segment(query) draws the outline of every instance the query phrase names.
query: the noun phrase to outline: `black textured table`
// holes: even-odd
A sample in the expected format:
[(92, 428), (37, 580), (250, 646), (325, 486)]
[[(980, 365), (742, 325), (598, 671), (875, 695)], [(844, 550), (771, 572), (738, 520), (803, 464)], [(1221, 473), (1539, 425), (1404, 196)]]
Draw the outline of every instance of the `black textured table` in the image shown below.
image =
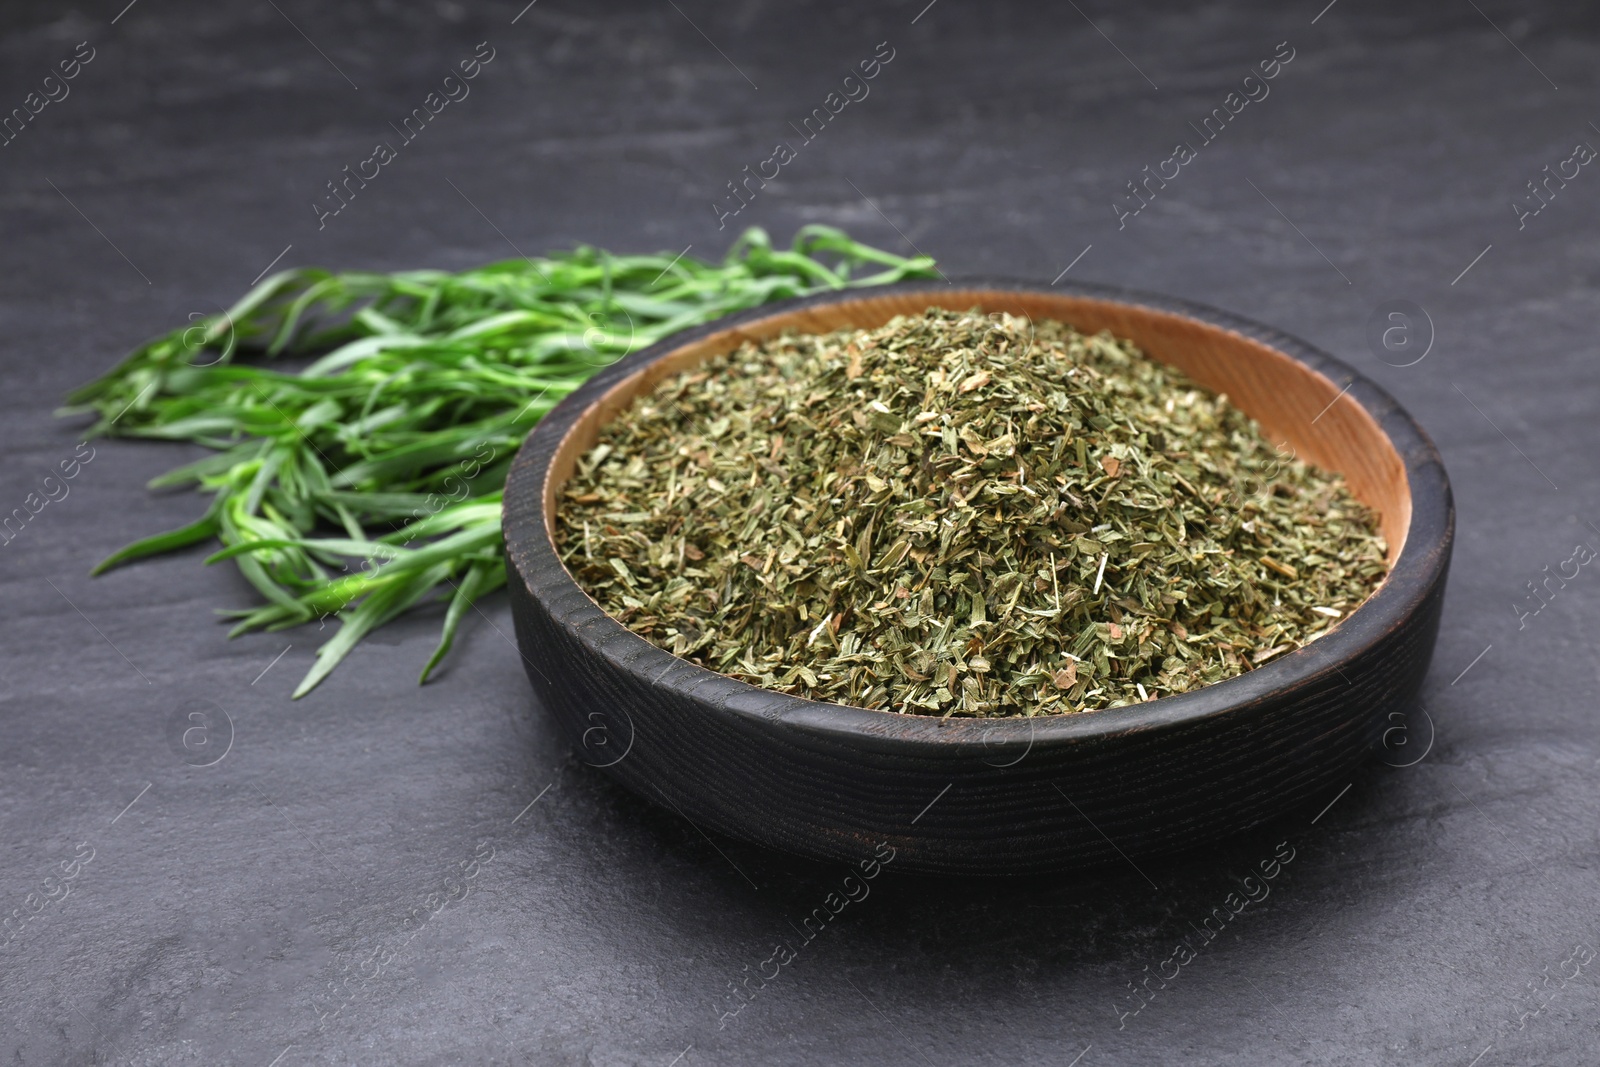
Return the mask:
[[(107, 0), (92, 6), (9, 5), (0, 20), (0, 256), (4, 256), (0, 587), (5, 595), (0, 731), (0, 1048), (8, 1062), (274, 1065), (353, 1063), (726, 1064), (1584, 1064), (1600, 1045), (1600, 882), (1599, 580), (1588, 566), (1529, 591), (1600, 543), (1595, 361), (1599, 19), (1590, 14), (1465, 2), (1403, 9), (1369, 0), (1254, 6), (1058, 4), (716, 5), (703, 0), (584, 7), (564, 0), (345, 5)], [(232, 567), (201, 568), (199, 550), (88, 578), (91, 564), (129, 539), (194, 518), (201, 498), (147, 493), (143, 481), (196, 454), (183, 447), (81, 439), (82, 423), (50, 417), (58, 398), (148, 336), (228, 303), (269, 266), (452, 267), (577, 244), (714, 256), (748, 223), (783, 239), (809, 221), (938, 258), (947, 273), (1102, 280), (1204, 301), (1277, 325), (1352, 362), (1395, 394), (1435, 436), (1454, 479), (1460, 529), (1441, 635), (1428, 685), (1351, 787), (1215, 850), (1084, 878), (945, 882), (882, 873), (812, 939), (800, 929), (846, 874), (721, 840), (618, 789), (575, 758), (530, 696), (501, 595), (472, 621), (436, 683), (414, 685), (439, 623), (427, 612), (378, 632), (306, 700), (287, 700), (322, 637), (312, 627), (227, 641), (211, 610), (252, 601)], [(394, 128), (475, 55), (479, 75), (409, 141)], [(784, 141), (794, 158), (734, 216), (727, 186)], [(336, 214), (325, 185), (371, 158), (379, 141), (399, 149)], [(198, 759), (177, 740), (197, 707), (211, 712), (220, 759)], [(843, 78), (874, 58), (881, 64), (865, 87)]]

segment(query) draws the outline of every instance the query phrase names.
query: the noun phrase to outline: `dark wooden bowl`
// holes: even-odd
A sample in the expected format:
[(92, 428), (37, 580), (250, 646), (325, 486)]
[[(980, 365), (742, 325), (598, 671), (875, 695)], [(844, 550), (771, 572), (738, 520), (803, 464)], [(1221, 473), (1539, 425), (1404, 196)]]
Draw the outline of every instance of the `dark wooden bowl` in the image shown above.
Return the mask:
[[(1292, 806), (1328, 799), (1370, 751), (1387, 711), (1416, 692), (1428, 667), (1438, 627), (1454, 531), (1453, 501), (1445, 470), (1433, 443), (1389, 395), (1344, 364), (1291, 337), (1220, 311), (1160, 296), (1082, 285), (1054, 288), (1006, 282), (920, 283), (834, 293), (758, 308), (670, 338), (609, 366), (541, 421), (516, 458), (505, 493), (504, 528), (518, 641), (534, 688), (588, 761), (631, 789), (704, 828), (809, 857), (848, 861), (869, 857), (881, 841), (893, 847), (895, 869), (997, 875), (1080, 867), (1196, 845), (1253, 826)], [(1068, 322), (1087, 333), (1107, 329), (1228, 398), (1304, 459), (1344, 475), (1353, 493), (1380, 513), (1392, 569), (1375, 594), (1318, 641), (1241, 676), (1180, 695), (1086, 714), (994, 719), (939, 719), (821, 703), (761, 689), (679, 659), (623, 628), (578, 587), (557, 556), (550, 534), (559, 491), (601, 427), (661, 380), (742, 343), (780, 334), (872, 326), (931, 307), (1008, 312)]]

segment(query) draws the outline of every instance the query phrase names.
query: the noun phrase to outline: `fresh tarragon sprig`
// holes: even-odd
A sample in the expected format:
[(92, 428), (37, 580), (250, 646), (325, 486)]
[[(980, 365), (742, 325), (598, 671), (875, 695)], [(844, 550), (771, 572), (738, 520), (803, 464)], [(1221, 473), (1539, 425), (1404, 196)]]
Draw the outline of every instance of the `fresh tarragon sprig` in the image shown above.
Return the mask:
[[(226, 311), (148, 341), (111, 372), (71, 393), (62, 414), (97, 413), (91, 433), (199, 443), (214, 453), (154, 479), (150, 488), (190, 486), (213, 497), (203, 516), (186, 526), (136, 541), (99, 563), (96, 574), (122, 563), (216, 539), (224, 547), (205, 562), (231, 559), (265, 600), (258, 606), (220, 612), (237, 620), (229, 636), (335, 618), (340, 624), (292, 695), (297, 699), (319, 684), (364, 636), (416, 605), (447, 598), (440, 641), (420, 673), (423, 683), (447, 652), (467, 609), (506, 581), (500, 519), (502, 490), (513, 454), (533, 424), (605, 364), (667, 336), (740, 309), (823, 290), (876, 285), (936, 273), (928, 257), (906, 258), (858, 243), (832, 227), (808, 226), (798, 232), (789, 250), (774, 248), (765, 232), (752, 227), (735, 241), (720, 265), (666, 254), (622, 256), (585, 246), (539, 259), (513, 259), (458, 273), (424, 269), (387, 274), (298, 268), (266, 278)], [(264, 366), (261, 357), (298, 358), (291, 366)]]

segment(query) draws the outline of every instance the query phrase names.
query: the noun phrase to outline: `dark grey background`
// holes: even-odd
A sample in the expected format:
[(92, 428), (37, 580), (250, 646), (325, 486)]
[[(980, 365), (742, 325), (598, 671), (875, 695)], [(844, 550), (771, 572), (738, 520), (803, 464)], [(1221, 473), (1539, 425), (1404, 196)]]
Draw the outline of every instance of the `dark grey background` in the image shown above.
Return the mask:
[[(378, 633), (307, 700), (286, 699), (320, 639), (314, 628), (226, 641), (210, 611), (252, 599), (231, 567), (201, 568), (199, 550), (88, 579), (89, 565), (129, 539), (197, 516), (200, 497), (146, 493), (143, 481), (191, 456), (185, 447), (103, 441), (76, 480), (0, 552), (5, 605), (0, 738), (0, 916), (22, 908), (61, 862), (92, 848), (66, 899), (46, 905), (0, 951), (0, 1046), (14, 1063), (147, 1063), (934, 1064), (1075, 1063), (1572, 1064), (1593, 1062), (1600, 1001), (1591, 973), (1552, 981), (1520, 1031), (1526, 986), (1600, 938), (1596, 868), (1600, 729), (1595, 720), (1600, 581), (1587, 569), (1521, 631), (1513, 604), (1580, 541), (1598, 547), (1594, 361), (1600, 173), (1588, 166), (1519, 232), (1511, 198), (1581, 141), (1599, 145), (1600, 20), (1564, 5), (1298, 0), (1292, 4), (978, 4), (577, 3), (515, 0), (344, 5), (103, 0), (91, 5), (9, 4), (0, 18), (0, 111), (8, 111), (83, 39), (97, 57), (0, 157), (1, 511), (10, 512), (81, 439), (51, 406), (144, 338), (231, 301), (272, 261), (350, 268), (455, 267), (587, 241), (622, 250), (722, 254), (711, 202), (886, 39), (896, 58), (740, 218), (785, 239), (803, 222), (833, 222), (883, 246), (934, 254), (947, 271), (1052, 279), (1082, 253), (1071, 275), (1197, 298), (1286, 329), (1348, 360), (1396, 394), (1437, 440), (1455, 481), (1460, 533), (1442, 634), (1421, 707), (1338, 802), (1201, 854), (1084, 879), (946, 884), (886, 876), (719, 1031), (727, 984), (752, 972), (844, 873), (719, 841), (615, 788), (575, 759), (529, 696), (501, 596), (472, 620), (437, 683), (413, 684), (439, 624), (428, 612)], [(320, 233), (309, 202), (485, 39), (497, 52), (482, 76)], [(1120, 233), (1110, 204), (1284, 40), (1296, 54), (1270, 89)], [(1118, 999), (1282, 840), (1296, 851), (1265, 903), (1251, 906), (1120, 1030)], [(1398, 298), (1424, 306), (1438, 333), (1426, 360), (1401, 370), (1379, 362), (1364, 338), (1373, 309)], [(204, 705), (232, 718), (232, 749), (212, 767), (186, 765), (167, 740), (172, 718)], [(377, 951), (393, 958), (336, 1016), (319, 1025), (318, 998)], [(405, 918), (488, 850), (468, 893), (409, 932)]]

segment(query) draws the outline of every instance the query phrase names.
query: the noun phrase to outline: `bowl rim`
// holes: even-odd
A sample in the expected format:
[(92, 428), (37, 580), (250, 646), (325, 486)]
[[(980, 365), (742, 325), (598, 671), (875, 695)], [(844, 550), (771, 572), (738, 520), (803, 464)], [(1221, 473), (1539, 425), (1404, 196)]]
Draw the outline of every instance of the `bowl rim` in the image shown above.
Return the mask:
[[(1389, 393), (1346, 363), (1281, 330), (1198, 302), (1116, 286), (1074, 281), (1053, 285), (995, 276), (962, 276), (839, 289), (763, 304), (670, 335), (605, 367), (562, 400), (534, 427), (513, 460), (504, 495), (503, 532), (514, 579), (584, 645), (649, 688), (668, 688), (684, 699), (711, 704), (751, 725), (781, 724), (829, 742), (958, 758), (978, 746), (986, 755), (1187, 727), (1248, 712), (1274, 695), (1324, 684), (1405, 624), (1433, 593), (1449, 563), (1455, 520), (1452, 494), (1442, 459), (1429, 436)], [(575, 423), (596, 399), (648, 364), (706, 337), (824, 305), (919, 293), (1022, 293), (1077, 297), (1187, 318), (1268, 346), (1322, 377), (1365, 410), (1398, 454), (1405, 471), (1412, 510), (1404, 544), (1379, 587), (1333, 629), (1309, 644), (1235, 677), (1140, 703), (1086, 712), (984, 718), (926, 716), (816, 701), (759, 687), (713, 671), (661, 649), (614, 619), (577, 583), (560, 558), (546, 524), (545, 489), (557, 449)]]

